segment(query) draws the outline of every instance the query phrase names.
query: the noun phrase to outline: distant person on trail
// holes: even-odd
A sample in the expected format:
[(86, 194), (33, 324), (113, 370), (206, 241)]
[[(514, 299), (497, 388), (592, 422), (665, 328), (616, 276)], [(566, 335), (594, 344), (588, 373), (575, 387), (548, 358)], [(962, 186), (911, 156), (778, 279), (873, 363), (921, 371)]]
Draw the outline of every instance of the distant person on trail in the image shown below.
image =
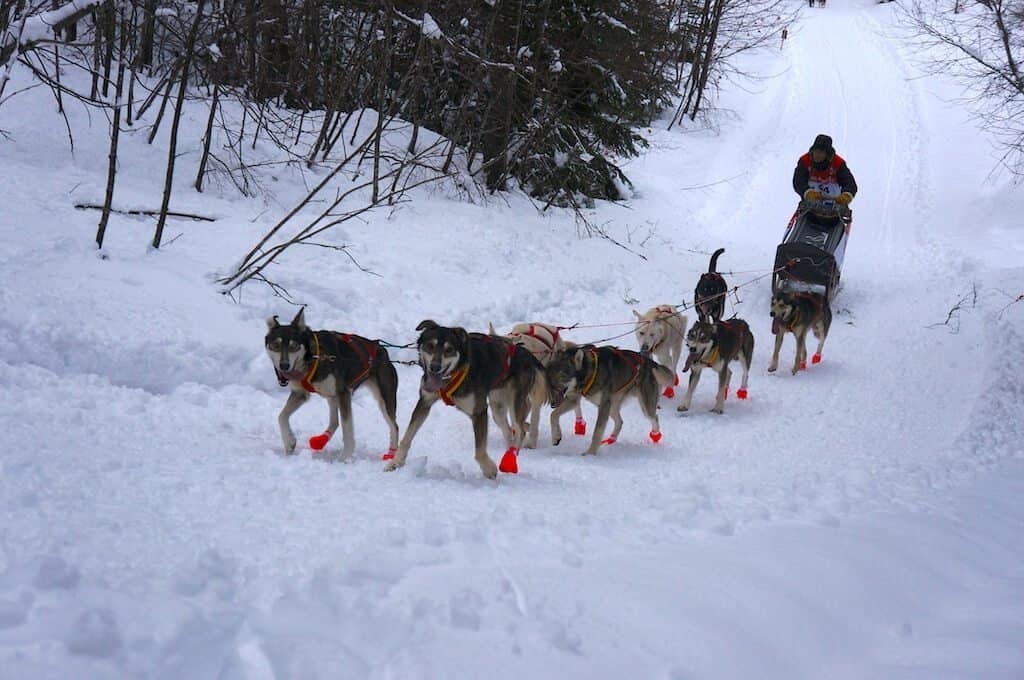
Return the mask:
[(812, 203), (824, 200), (833, 200), (841, 206), (848, 206), (858, 191), (855, 179), (845, 160), (835, 153), (831, 136), (818, 134), (808, 152), (799, 158), (793, 175), (792, 184), (795, 191), (805, 201)]

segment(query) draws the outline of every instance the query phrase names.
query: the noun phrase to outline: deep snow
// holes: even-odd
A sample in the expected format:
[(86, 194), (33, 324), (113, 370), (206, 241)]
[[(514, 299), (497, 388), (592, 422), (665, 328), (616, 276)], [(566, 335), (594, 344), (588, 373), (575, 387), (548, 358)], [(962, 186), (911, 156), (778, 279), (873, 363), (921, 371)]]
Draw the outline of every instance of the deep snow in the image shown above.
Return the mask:
[[(661, 444), (648, 443), (646, 419), (630, 404), (619, 443), (585, 459), (576, 436), (553, 448), (544, 425), (539, 449), (521, 454), (519, 475), (485, 481), (473, 460), (469, 419), (438, 404), (416, 439), (404, 470), (382, 473), (386, 428), (368, 395), (356, 397), (357, 455), (345, 464), (314, 459), (304, 441), (324, 426), (327, 406), (315, 399), (293, 417), (300, 455), (282, 458), (275, 416), (285, 400), (261, 346), (268, 314), (290, 317), (296, 309), (255, 284), (233, 302), (214, 283), (320, 175), (282, 167), (262, 174), (264, 199), (241, 199), (223, 183), (200, 195), (190, 188), (197, 147), (183, 153), (173, 206), (217, 217), (217, 223), (172, 222), (160, 252), (148, 251), (152, 220), (112, 216), (104, 260), (93, 248), (97, 214), (72, 205), (103, 198), (107, 121), (70, 106), (77, 151), (69, 154), (64, 124), (40, 89), (0, 106), (1, 205), (0, 334), (0, 678), (428, 678), (449, 677), (838, 678), (1018, 678), (1024, 675), (1024, 460), (1024, 304), (1007, 305), (1024, 290), (1023, 192), (992, 171), (996, 155), (962, 109), (948, 103), (958, 90), (940, 78), (921, 78), (906, 47), (893, 34), (892, 6), (833, 0), (825, 10), (806, 10), (781, 51), (747, 58), (764, 80), (725, 87), (715, 127), (651, 128), (652, 151), (628, 164), (636, 195), (624, 205), (599, 205), (587, 215), (627, 248), (599, 238), (580, 239), (571, 215), (538, 212), (519, 194), (482, 201), (437, 188), (332, 233), (374, 277), (326, 248), (296, 249), (273, 268), (273, 278), (306, 305), (309, 323), (407, 344), (422, 318), (479, 330), (535, 320), (583, 326), (568, 335), (581, 343), (627, 332), (633, 309), (687, 301), (712, 249), (726, 247), (719, 266), (738, 291), (728, 308), (751, 323), (757, 338), (749, 401), (728, 400), (724, 416), (710, 414), (715, 382), (706, 374), (687, 416), (663, 399)], [(765, 373), (771, 348), (768, 269), (795, 201), (789, 182), (795, 160), (819, 131), (832, 134), (861, 184), (836, 317), (822, 364), (796, 376)], [(145, 130), (126, 134), (115, 202), (121, 206), (156, 206), (167, 146), (145, 147)], [(419, 368), (401, 366), (398, 419), (403, 432), (415, 399)], [(207, 112), (191, 110), (194, 144)], [(492, 458), (504, 447), (492, 430)]]

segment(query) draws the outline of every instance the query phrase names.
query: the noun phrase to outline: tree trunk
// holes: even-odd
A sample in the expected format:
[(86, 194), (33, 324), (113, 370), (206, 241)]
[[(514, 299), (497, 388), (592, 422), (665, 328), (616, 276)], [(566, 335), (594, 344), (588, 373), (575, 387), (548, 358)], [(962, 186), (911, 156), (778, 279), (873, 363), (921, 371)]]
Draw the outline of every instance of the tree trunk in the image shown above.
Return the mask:
[(166, 221), (173, 184), (173, 179), (176, 156), (177, 135), (188, 82), (191, 61), (194, 55), (195, 45), (204, 6), (206, 0), (197, 0), (196, 14), (187, 40), (178, 95), (170, 135), (168, 158), (163, 198), (152, 245), (154, 249), (159, 249), (161, 242), (164, 228)]
[(102, 249), (107, 225), (112, 205), (115, 184), (121, 113), (121, 109), (123, 105), (124, 80), (127, 58), (127, 45), (129, 32), (124, 29), (126, 17), (122, 5), (121, 14), (122, 28), (120, 42), (120, 50), (115, 88), (115, 103), (113, 111), (111, 126), (111, 140), (108, 157), (108, 169), (107, 184), (104, 203), (97, 231), (96, 240), (98, 248)]
[(203, 181), (213, 134), (214, 121), (219, 99), (219, 86), (215, 83), (213, 91), (212, 99), (205, 136), (204, 135), (203, 151), (195, 184), (196, 190), (201, 193), (203, 190)]

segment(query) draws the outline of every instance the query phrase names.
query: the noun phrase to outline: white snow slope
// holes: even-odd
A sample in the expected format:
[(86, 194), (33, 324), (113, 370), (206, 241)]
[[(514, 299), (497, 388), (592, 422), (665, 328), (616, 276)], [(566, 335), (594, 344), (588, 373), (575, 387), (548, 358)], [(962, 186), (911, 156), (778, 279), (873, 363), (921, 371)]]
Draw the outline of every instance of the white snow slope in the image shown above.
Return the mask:
[[(825, 10), (806, 10), (781, 51), (750, 56), (744, 66), (770, 77), (749, 86), (726, 85), (718, 129), (653, 127), (650, 152), (628, 164), (637, 194), (626, 205), (598, 205), (588, 216), (627, 248), (577, 234), (571, 216), (554, 211), (541, 215), (517, 193), (481, 206), (436, 190), (338, 229), (330, 242), (347, 244), (368, 275), (333, 249), (293, 249), (270, 273), (305, 305), (310, 324), (408, 344), (422, 318), (478, 330), (532, 320), (581, 325), (566, 336), (582, 343), (630, 331), (631, 309), (686, 302), (713, 249), (726, 247), (719, 267), (738, 291), (727, 310), (749, 320), (757, 339), (749, 398), (711, 415), (715, 380), (706, 373), (689, 414), (676, 414), (678, 398), (661, 400), (662, 443), (652, 445), (637, 405), (629, 404), (620, 442), (584, 459), (578, 436), (552, 448), (545, 423), (539, 449), (521, 453), (519, 474), (484, 480), (473, 460), (470, 421), (439, 403), (419, 434), (404, 470), (382, 472), (386, 430), (370, 396), (356, 396), (357, 454), (336, 464), (312, 457), (304, 441), (325, 426), (326, 404), (316, 397), (292, 419), (301, 444), (296, 457), (282, 457), (276, 419), (285, 398), (261, 346), (268, 314), (290, 318), (296, 309), (255, 284), (233, 302), (213, 284), (320, 175), (287, 168), (262, 171), (266, 199), (241, 199), (226, 185), (198, 194), (190, 188), (205, 110), (190, 109), (173, 206), (218, 217), (214, 224), (175, 220), (160, 251), (149, 251), (153, 220), (115, 215), (103, 259), (94, 252), (95, 213), (72, 205), (102, 199), (107, 122), (69, 103), (75, 153), (45, 91), (27, 91), (0, 106), (0, 238), (0, 678), (322, 678), (1007, 679), (1024, 677), (1024, 304), (1008, 304), (1024, 290), (1024, 192), (996, 174), (987, 138), (947, 101), (958, 91), (940, 78), (921, 78), (892, 28), (892, 5), (833, 0)], [(765, 371), (771, 348), (768, 269), (796, 200), (789, 183), (796, 159), (820, 132), (831, 133), (861, 185), (825, 362), (795, 376)], [(122, 207), (158, 205), (167, 139), (147, 148), (144, 129), (126, 133), (115, 203)], [(416, 398), (419, 368), (400, 366), (399, 419), (403, 431)], [(504, 448), (492, 431), (491, 455)]]

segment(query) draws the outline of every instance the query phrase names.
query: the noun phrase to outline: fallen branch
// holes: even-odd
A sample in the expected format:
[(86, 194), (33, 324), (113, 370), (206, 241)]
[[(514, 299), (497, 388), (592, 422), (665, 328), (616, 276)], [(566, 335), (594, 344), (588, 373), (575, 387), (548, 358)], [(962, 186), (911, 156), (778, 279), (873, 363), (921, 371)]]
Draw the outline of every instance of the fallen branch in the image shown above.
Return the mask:
[[(134, 215), (157, 216), (161, 213), (157, 210), (133, 209), (113, 209), (112, 207), (111, 212), (119, 214)], [(187, 213), (169, 211), (165, 214), (169, 216), (187, 218), (198, 221), (215, 222), (216, 218)], [(90, 209), (103, 210), (103, 205), (83, 204), (77, 204), (73, 207), (77, 209)]]

